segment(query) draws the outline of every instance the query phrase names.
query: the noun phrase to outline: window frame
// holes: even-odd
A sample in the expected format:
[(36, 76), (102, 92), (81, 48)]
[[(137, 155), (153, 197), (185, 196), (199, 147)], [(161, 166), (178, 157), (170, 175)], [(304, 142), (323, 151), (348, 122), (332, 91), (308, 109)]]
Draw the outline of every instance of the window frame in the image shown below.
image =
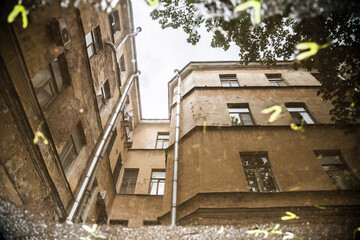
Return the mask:
[[(86, 144), (86, 139), (85, 135), (81, 121), (79, 121), (75, 128), (72, 131), (70, 135), (67, 139), (60, 153), (59, 154), (59, 158), (65, 175), (69, 175), (73, 166), (81, 151), (85, 146)], [(75, 155), (71, 161), (71, 162), (64, 166), (64, 161), (68, 159), (67, 158), (71, 152), (73, 150), (75, 151)], [(78, 135), (79, 133), (78, 139), (82, 141), (80, 144), (79, 148), (78, 148), (75, 140), (75, 136), (74, 136), (78, 131)], [(67, 144), (69, 141), (71, 145), (67, 146)]]
[[(219, 75), (221, 86), (224, 87), (231, 87), (229, 88), (236, 87), (240, 87), (239, 82), (238, 82), (236, 74), (221, 74)], [(237, 84), (234, 84), (235, 83)]]
[[(252, 115), (251, 110), (248, 103), (229, 103), (228, 102), (227, 107), (229, 114), (232, 127), (233, 126), (251, 126), (256, 125), (255, 121)], [(249, 115), (252, 124), (245, 124), (244, 117), (244, 115)], [(232, 115), (237, 115), (240, 121), (238, 124), (234, 124), (234, 123), (232, 119)], [(236, 110), (235, 109), (239, 109), (238, 111), (234, 111)], [(236, 116), (233, 117), (236, 118)], [(230, 110), (233, 109), (234, 109), (234, 110)]]
[(115, 189), (117, 184), (117, 183), (119, 179), (121, 171), (123, 164), (121, 154), (120, 152), (119, 155), (113, 171), (112, 173), (114, 181)]
[[(40, 106), (43, 110), (47, 108), (57, 97), (69, 84), (70, 86), (70, 78), (68, 70), (67, 65), (66, 59), (64, 53), (62, 53), (55, 58), (48, 64), (43, 68), (36, 73), (30, 80), (36, 96), (36, 98)], [(35, 88), (34, 82), (34, 78), (42, 71), (47, 68), (48, 69), (50, 73), (50, 77), (46, 80), (41, 83), (38, 88)], [(46, 102), (42, 105), (40, 102), (38, 95), (45, 87), (49, 86), (52, 94), (50, 98), (46, 100)], [(56, 60), (59, 67), (59, 71), (62, 82), (62, 86), (60, 87), (58, 86), (57, 79), (54, 69), (53, 64), (54, 60), (55, 62)]]
[[(308, 125), (315, 124), (317, 123), (315, 119), (311, 113), (310, 112), (305, 103), (301, 102), (288, 102), (290, 103), (285, 103), (285, 106), (287, 110), (292, 117), (294, 122), (299, 126), (299, 125), (306, 124)], [(304, 116), (304, 115), (308, 115), (306, 116), (313, 122), (308, 122)], [(294, 110), (295, 109), (296, 109), (296, 108), (300, 109), (300, 108), (304, 110)], [(292, 109), (294, 109), (293, 110), (289, 110)]]
[[(102, 43), (100, 26), (98, 26), (96, 27), (86, 34), (85, 35), (85, 43), (88, 59), (90, 59), (94, 56), (95, 56), (101, 52), (103, 48), (102, 47)], [(88, 51), (89, 47), (92, 47), (93, 51), (91, 56), (89, 56), (89, 52)], [(87, 37), (90, 33), (91, 40), (89, 44), (87, 42)]]
[[(108, 101), (111, 97), (110, 84), (108, 78), (101, 87), (99, 91), (96, 94), (96, 98), (99, 110), (102, 110), (107, 103)], [(101, 94), (101, 95), (99, 94), (100, 92)]]
[(126, 72), (126, 67), (124, 54), (122, 54), (119, 60), (120, 65), (120, 69), (121, 73), (124, 72)]
[[(122, 194), (135, 194), (136, 186), (137, 181), (139, 172), (139, 168), (125, 168), (124, 171), (122, 178), (122, 180), (120, 186), (119, 193)], [(124, 175), (128, 172), (132, 172), (130, 171), (136, 172), (136, 178), (131, 177), (127, 177)], [(129, 191), (129, 187), (131, 182), (131, 179), (136, 179), (135, 180), (134, 190), (130, 188), (131, 191)], [(125, 178), (126, 179), (130, 179), (127, 183), (126, 186), (127, 184), (126, 188), (123, 188)]]
[(121, 32), (120, 18), (119, 11), (117, 10), (112, 11), (114, 12), (109, 13), (109, 18), (110, 26), (112, 33), (112, 34), (115, 38), (115, 35), (119, 32)]
[[(251, 192), (279, 192), (280, 190), (277, 182), (275, 176), (269, 157), (267, 152), (259, 151), (255, 151), (257, 152), (240, 152), (239, 154), (247, 184), (250, 193)], [(275, 191), (264, 191), (264, 181), (261, 177), (260, 168), (264, 168), (270, 170), (267, 172), (270, 172), (272, 181), (275, 188)], [(257, 156), (260, 158), (266, 158), (267, 161), (266, 165), (258, 165), (250, 164), (247, 166), (244, 165), (245, 160), (244, 158), (248, 157), (252, 157), (253, 156)], [(255, 172), (256, 183), (257, 187), (257, 191), (252, 191), (251, 184), (250, 186), (247, 174), (247, 170), (254, 170)]]
[[(353, 171), (345, 160), (340, 150), (314, 150), (314, 153), (322, 167), (324, 171), (335, 186), (336, 186), (337, 190), (359, 190), (360, 188), (360, 180), (357, 176)], [(353, 185), (348, 186), (340, 176), (335, 176), (338, 178), (333, 178), (333, 175), (331, 175), (330, 171), (334, 171), (335, 168), (335, 171), (339, 171), (343, 172), (340, 174), (348, 175), (353, 179), (349, 180), (352, 181)], [(325, 157), (332, 157), (336, 159), (335, 161), (339, 162), (341, 163), (322, 163), (322, 161), (321, 160)], [(327, 170), (326, 167), (332, 167), (332, 169)], [(340, 182), (339, 180), (340, 177)]]
[[(168, 148), (169, 144), (169, 132), (158, 132), (157, 135), (155, 147), (155, 149), (165, 149)], [(159, 148), (158, 145), (161, 141), (161, 147)], [(164, 148), (164, 143), (167, 143), (167, 146), (165, 147)], [(163, 136), (166, 138), (159, 138), (159, 136)], [(167, 139), (166, 137), (167, 135)]]
[[(165, 186), (166, 170), (164, 169), (152, 169), (150, 181), (149, 190), (149, 195), (153, 195), (153, 196), (157, 195), (159, 196), (164, 195), (165, 191)], [(154, 178), (153, 175), (155, 173), (160, 173), (160, 172), (165, 174), (164, 177), (165, 178)], [(153, 181), (156, 181), (156, 190), (155, 194), (153, 194), (151, 193), (153, 184)], [(159, 192), (159, 186), (161, 182), (162, 184), (163, 182), (164, 186), (162, 194), (160, 193)]]
[(272, 85), (270, 86), (279, 87), (288, 86), (287, 82), (283, 78), (281, 73), (267, 73), (269, 74), (265, 74), (265, 75), (270, 83)]

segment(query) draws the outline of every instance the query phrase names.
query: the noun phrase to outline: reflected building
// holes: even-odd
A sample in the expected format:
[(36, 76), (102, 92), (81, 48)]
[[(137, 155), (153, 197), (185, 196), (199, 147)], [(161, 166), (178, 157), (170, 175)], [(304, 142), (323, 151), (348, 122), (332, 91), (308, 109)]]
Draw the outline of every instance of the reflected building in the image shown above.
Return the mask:
[[(23, 30), (20, 16), (11, 24), (6, 23), (5, 14), (0, 22), (1, 40), (1, 88), (0, 103), (1, 133), (0, 197), (33, 211), (44, 214), (45, 218), (91, 223), (128, 226), (132, 227), (170, 223), (176, 115), (177, 76), (169, 82), (169, 119), (144, 119), (141, 115), (140, 90), (134, 38), (139, 31), (133, 25), (131, 1), (122, 0), (109, 14), (95, 10), (91, 5), (81, 4), (77, 7), (62, 8), (56, 2), (29, 11), (29, 26)], [(358, 187), (359, 153), (356, 134), (347, 135), (331, 123), (329, 114), (332, 104), (323, 101), (316, 93), (320, 87), (315, 75), (304, 70), (293, 70), (291, 63), (281, 62), (276, 66), (266, 66), (254, 63), (245, 66), (235, 62), (191, 62), (181, 70), (181, 102), (177, 207), (177, 224), (233, 224), (275, 220), (287, 210), (310, 218), (318, 218), (319, 212), (315, 206), (326, 206), (328, 216), (337, 221), (346, 218), (350, 221), (358, 221), (360, 198)], [(262, 114), (262, 110), (278, 104), (281, 111), (273, 122), (268, 122), (272, 113)], [(7, 1), (1, 5), (3, 12), (10, 12), (14, 3)]]

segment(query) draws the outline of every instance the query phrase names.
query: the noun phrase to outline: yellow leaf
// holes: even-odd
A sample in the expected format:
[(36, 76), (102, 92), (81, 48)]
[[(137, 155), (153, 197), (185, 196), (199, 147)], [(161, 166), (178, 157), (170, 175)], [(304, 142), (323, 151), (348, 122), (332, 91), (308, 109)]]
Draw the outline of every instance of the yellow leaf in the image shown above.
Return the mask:
[(270, 117), (268, 121), (270, 122), (274, 122), (279, 116), (281, 114), (282, 110), (281, 106), (277, 105), (274, 105), (274, 106), (264, 109), (260, 112), (263, 114), (267, 114), (271, 112), (273, 112)]
[(159, 0), (146, 0), (147, 3), (151, 6), (155, 5), (159, 3)]
[(258, 24), (261, 22), (261, 5), (260, 1), (256, 0), (249, 0), (236, 6), (235, 11), (239, 11), (237, 12), (243, 11), (249, 8), (253, 8), (254, 9), (254, 13), (255, 23)]

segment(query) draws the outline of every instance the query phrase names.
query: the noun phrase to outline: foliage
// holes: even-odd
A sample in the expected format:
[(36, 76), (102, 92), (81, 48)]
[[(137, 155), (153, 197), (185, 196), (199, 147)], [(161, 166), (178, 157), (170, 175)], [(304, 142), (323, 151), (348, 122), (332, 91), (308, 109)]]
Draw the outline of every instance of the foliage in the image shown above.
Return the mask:
[(334, 107), (330, 112), (333, 121), (340, 125), (348, 126), (352, 123), (360, 121), (360, 79), (359, 75), (360, 63), (359, 49), (360, 37), (360, 3), (356, 1), (334, 1), (330, 4), (317, 0), (292, 0), (262, 1), (262, 22), (256, 26), (251, 20), (252, 9), (237, 13), (234, 8), (243, 1), (237, 0), (208, 0), (204, 1), (186, 0), (160, 1), (162, 5), (152, 11), (151, 16), (153, 20), (157, 20), (162, 28), (182, 28), (188, 35), (187, 41), (195, 46), (201, 37), (197, 30), (201, 25), (205, 25), (206, 29), (214, 35), (210, 46), (223, 48), (225, 51), (229, 49), (231, 42), (240, 47), (239, 58), (240, 62), (244, 64), (254, 61), (258, 61), (262, 64), (274, 65), (278, 61), (294, 60), (295, 54), (297, 54), (296, 45), (302, 42), (315, 42), (320, 46), (328, 43), (332, 43), (314, 55), (302, 61), (294, 61), (294, 68), (304, 67), (309, 70), (314, 69), (318, 70), (322, 76), (317, 79), (323, 84), (318, 93), (324, 100), (331, 101)]

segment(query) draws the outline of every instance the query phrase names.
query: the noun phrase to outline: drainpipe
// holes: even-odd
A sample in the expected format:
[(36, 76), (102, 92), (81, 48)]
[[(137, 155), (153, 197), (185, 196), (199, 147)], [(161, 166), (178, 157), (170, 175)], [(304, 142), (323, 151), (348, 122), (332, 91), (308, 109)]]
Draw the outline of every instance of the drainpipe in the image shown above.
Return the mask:
[(110, 122), (106, 128), (106, 130), (101, 138), (100, 143), (99, 143), (95, 152), (95, 155), (92, 160), (90, 167), (82, 184), (79, 193), (78, 193), (74, 203), (68, 216), (66, 222), (71, 223), (77, 209), (82, 198), (88, 183), (93, 173), (98, 161), (102, 159), (104, 153), (108, 143), (109, 136), (111, 136), (115, 129), (118, 121), (122, 106), (124, 105), (126, 98), (130, 90), (133, 85), (133, 79), (141, 74), (139, 70), (138, 72), (132, 75), (129, 80), (125, 88), (124, 93), (121, 98), (112, 117)]
[(178, 87), (177, 96), (176, 117), (175, 137), (174, 152), (174, 161), (173, 176), (172, 197), (171, 221), (171, 226), (176, 226), (176, 217), (177, 197), (177, 189), (178, 169), (178, 161), (179, 155), (178, 151), (179, 145), (179, 137), (180, 117), (180, 111), (181, 91), (181, 77), (179, 72), (180, 71), (176, 69), (174, 72), (177, 74), (178, 78), (178, 82), (177, 89)]
[(122, 46), (126, 41), (129, 37), (134, 37), (138, 35), (142, 30), (142, 28), (141, 27), (137, 27), (135, 32), (133, 33), (127, 34), (123, 40), (122, 40), (118, 46), (117, 48), (114, 43), (110, 42), (109, 41), (105, 42), (108, 46), (110, 46), (115, 54), (120, 50)]
[(121, 81), (120, 77), (121, 73), (120, 64), (118, 62), (117, 57), (116, 55), (119, 50), (129, 37), (134, 37), (138, 35), (142, 30), (142, 28), (141, 27), (137, 27), (135, 32), (130, 34), (127, 34), (123, 40), (122, 40), (118, 46), (117, 48), (114, 43), (108, 41), (104, 43), (111, 48), (115, 55), (115, 59), (117, 64), (117, 72), (118, 76), (119, 86), (121, 85)]

